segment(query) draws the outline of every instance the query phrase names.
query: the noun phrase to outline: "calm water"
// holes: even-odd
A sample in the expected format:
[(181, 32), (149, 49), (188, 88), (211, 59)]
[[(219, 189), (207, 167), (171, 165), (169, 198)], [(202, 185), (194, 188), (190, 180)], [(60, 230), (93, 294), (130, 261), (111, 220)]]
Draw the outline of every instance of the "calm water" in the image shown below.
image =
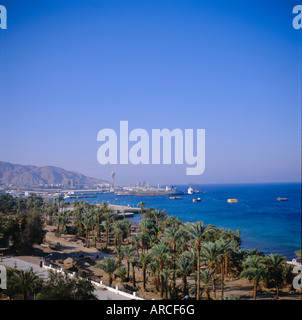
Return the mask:
[[(256, 248), (266, 253), (281, 253), (290, 259), (295, 257), (294, 252), (301, 248), (301, 184), (277, 184), (211, 185), (195, 186), (199, 190), (204, 192), (200, 194), (190, 195), (182, 195), (182, 200), (170, 200), (168, 196), (145, 196), (141, 197), (131, 196), (116, 196), (112, 194), (105, 194), (97, 197), (99, 198), (83, 199), (90, 202), (97, 203), (105, 201), (115, 204), (135, 206), (141, 201), (147, 203), (147, 207), (153, 207), (157, 209), (165, 209), (169, 215), (175, 215), (185, 222), (203, 221), (207, 224), (213, 224), (217, 227), (228, 228), (234, 230), (240, 229), (242, 238), (242, 249), (252, 249)], [(231, 204), (227, 203), (227, 198), (234, 198), (238, 199), (238, 203)], [(202, 202), (197, 203), (193, 203), (192, 199), (198, 197), (202, 198)], [(133, 218), (128, 219), (135, 222), (139, 222), (139, 215), (135, 215)], [(188, 186), (177, 186), (179, 190), (187, 191)], [(288, 198), (288, 201), (277, 201), (278, 196)]]

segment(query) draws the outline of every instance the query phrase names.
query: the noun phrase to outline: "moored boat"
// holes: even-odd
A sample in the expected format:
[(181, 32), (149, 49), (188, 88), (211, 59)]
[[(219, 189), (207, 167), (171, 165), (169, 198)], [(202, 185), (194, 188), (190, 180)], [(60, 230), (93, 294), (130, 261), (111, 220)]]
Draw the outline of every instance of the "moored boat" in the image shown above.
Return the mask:
[(284, 198), (278, 197), (277, 200), (280, 201), (288, 201), (288, 198)]

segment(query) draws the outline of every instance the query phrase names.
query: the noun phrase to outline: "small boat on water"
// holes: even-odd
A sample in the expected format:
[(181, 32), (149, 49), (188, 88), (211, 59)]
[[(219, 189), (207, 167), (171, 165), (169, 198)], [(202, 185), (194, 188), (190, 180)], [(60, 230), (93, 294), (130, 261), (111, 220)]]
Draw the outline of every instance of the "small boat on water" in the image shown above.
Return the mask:
[(181, 199), (183, 198), (179, 196), (175, 196), (173, 197), (169, 197), (170, 200), (174, 200)]
[(278, 197), (277, 200), (280, 201), (288, 201), (288, 198), (284, 198)]
[(190, 186), (188, 189), (188, 194), (193, 194), (194, 192), (193, 188)]
[(230, 203), (238, 203), (238, 199), (228, 199), (227, 202)]
[(200, 202), (202, 201), (201, 198), (196, 198), (198, 199), (193, 199), (193, 203)]

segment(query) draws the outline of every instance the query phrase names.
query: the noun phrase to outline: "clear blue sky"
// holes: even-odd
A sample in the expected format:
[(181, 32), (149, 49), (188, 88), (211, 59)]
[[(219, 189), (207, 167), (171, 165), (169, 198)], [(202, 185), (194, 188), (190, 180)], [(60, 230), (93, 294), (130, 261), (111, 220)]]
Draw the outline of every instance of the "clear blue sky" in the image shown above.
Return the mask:
[[(89, 176), (110, 179), (111, 170), (116, 170), (116, 183), (134, 183), (144, 180), (156, 184), (259, 182), (284, 182), (300, 180), (301, 152), (301, 57), (302, 30), (294, 30), (292, 25), (294, 1), (225, 1), (157, 0), (143, 1), (73, 0), (31, 1), (1, 0), (0, 4), (5, 5), (8, 13), (8, 30), (0, 30), (0, 113), (0, 160), (22, 164), (53, 165), (80, 172)], [(185, 165), (129, 165), (101, 166), (97, 161), (97, 150), (100, 144), (96, 140), (98, 131), (106, 127), (118, 130), (120, 120), (128, 120), (130, 129), (143, 128), (149, 131), (153, 128), (201, 128), (206, 130), (206, 168), (203, 176), (185, 176)]]

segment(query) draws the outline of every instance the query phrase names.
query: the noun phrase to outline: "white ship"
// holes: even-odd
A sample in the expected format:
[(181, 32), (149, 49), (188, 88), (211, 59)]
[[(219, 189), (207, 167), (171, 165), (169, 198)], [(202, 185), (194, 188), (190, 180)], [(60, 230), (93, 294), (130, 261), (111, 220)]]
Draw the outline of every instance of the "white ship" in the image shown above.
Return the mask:
[(193, 188), (190, 186), (188, 189), (188, 194), (193, 194), (194, 192)]

